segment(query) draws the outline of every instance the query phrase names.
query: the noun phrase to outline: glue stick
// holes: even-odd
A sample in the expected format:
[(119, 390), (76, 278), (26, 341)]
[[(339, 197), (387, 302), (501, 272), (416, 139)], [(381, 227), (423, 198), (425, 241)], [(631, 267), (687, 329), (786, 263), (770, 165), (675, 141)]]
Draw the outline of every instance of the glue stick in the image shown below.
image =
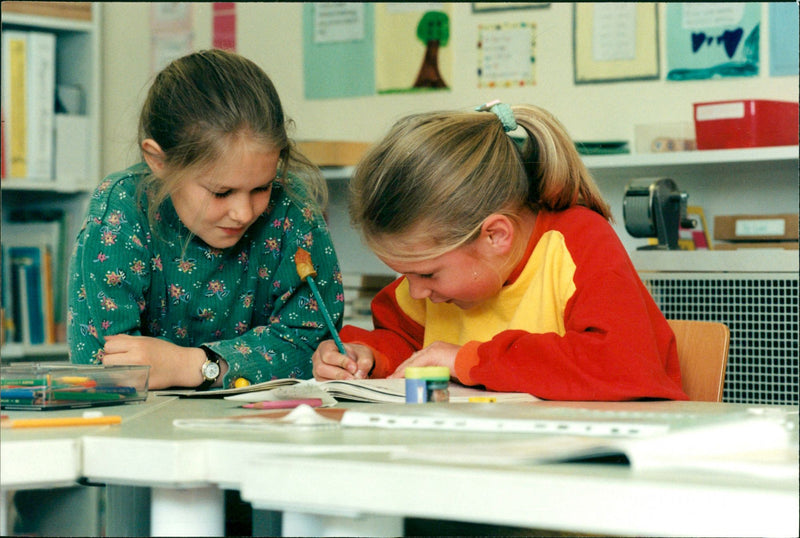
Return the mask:
[(445, 367), (409, 367), (405, 369), (406, 403), (449, 402), (449, 381), (450, 375), (449, 368)]

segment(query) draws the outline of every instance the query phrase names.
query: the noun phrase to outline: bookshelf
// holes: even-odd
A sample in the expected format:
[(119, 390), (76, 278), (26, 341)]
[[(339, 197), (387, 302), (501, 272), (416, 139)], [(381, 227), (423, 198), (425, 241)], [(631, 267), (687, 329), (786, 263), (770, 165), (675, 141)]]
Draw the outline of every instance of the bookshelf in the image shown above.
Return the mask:
[[(12, 135), (4, 121), (3, 132), (4, 175), (0, 185), (2, 192), (2, 227), (4, 306), (10, 289), (7, 282), (12, 271), (7, 250), (8, 244), (42, 243), (34, 225), (48, 218), (60, 232), (60, 239), (51, 241), (50, 252), (55, 262), (51, 269), (52, 307), (58, 318), (59, 324), (63, 323), (66, 311), (66, 264), (88, 203), (91, 192), (100, 179), (101, 79), (100, 50), (102, 3), (24, 2), (2, 2), (2, 33), (6, 34), (38, 32), (54, 36), (55, 42), (53, 60), (53, 116), (47, 133), (52, 136), (51, 164), (46, 175), (30, 176), (11, 173), (8, 160)], [(43, 360), (66, 359), (67, 351), (63, 330), (57, 329), (54, 337), (44, 343), (30, 343), (3, 329), (5, 333), (0, 355), (3, 362), (14, 360)], [(8, 72), (4, 72), (3, 92), (6, 93)], [(3, 116), (5, 121), (8, 107), (5, 100)], [(37, 98), (36, 104), (42, 105), (42, 98)], [(30, 100), (27, 92), (30, 88), (26, 87), (24, 94)]]

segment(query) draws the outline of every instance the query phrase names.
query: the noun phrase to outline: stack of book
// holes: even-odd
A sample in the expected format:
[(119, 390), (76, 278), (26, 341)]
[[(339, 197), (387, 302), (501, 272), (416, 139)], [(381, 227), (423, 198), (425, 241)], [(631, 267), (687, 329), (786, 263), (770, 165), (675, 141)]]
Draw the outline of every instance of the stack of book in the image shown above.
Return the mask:
[(36, 210), (32, 209), (12, 211), (9, 221), (3, 222), (2, 245), (2, 297), (4, 342), (33, 345), (40, 344), (50, 344), (64, 341), (64, 320), (66, 308), (66, 270), (68, 254), (65, 245), (66, 214), (61, 209)]

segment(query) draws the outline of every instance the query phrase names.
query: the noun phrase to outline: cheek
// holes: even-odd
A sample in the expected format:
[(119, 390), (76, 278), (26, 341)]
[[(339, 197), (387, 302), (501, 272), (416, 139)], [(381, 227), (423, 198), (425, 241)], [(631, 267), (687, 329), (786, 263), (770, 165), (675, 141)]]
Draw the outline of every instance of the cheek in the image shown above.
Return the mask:
[(271, 190), (264, 193), (261, 193), (254, 198), (253, 207), (255, 215), (256, 216), (263, 214), (266, 210), (269, 204), (271, 197)]

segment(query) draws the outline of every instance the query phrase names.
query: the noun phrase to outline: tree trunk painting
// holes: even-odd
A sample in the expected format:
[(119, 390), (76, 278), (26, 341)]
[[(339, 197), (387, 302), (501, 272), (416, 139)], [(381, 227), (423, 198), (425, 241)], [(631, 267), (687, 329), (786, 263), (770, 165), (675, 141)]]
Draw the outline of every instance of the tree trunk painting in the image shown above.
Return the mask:
[(413, 88), (448, 88), (440, 73), (438, 63), (438, 56), (439, 48), (446, 46), (449, 39), (449, 18), (445, 12), (431, 11), (424, 14), (417, 27), (417, 36), (426, 46), (424, 58), (415, 82)]

